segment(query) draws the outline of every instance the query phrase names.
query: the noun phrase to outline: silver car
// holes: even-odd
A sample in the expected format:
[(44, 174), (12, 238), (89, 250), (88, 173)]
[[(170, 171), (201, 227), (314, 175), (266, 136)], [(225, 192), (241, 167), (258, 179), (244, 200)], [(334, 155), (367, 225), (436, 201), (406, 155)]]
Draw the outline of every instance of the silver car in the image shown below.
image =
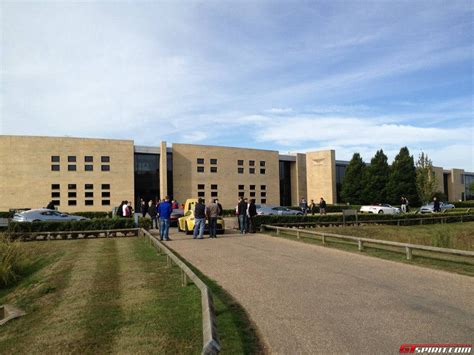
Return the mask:
[[(433, 213), (434, 211), (434, 203), (432, 202), (428, 204), (421, 207), (419, 211), (421, 212), (419, 213)], [(454, 208), (456, 207), (452, 204), (440, 202), (440, 208), (441, 212), (444, 212), (445, 210)]]
[(30, 222), (45, 221), (52, 222), (71, 221), (88, 220), (85, 217), (66, 214), (55, 210), (47, 209), (32, 209), (24, 212), (16, 213), (15, 214), (12, 220), (16, 222)]
[(300, 211), (290, 209), (286, 207), (279, 206), (275, 206), (257, 205), (256, 207), (257, 211), (257, 215), (301, 215), (304, 214)]

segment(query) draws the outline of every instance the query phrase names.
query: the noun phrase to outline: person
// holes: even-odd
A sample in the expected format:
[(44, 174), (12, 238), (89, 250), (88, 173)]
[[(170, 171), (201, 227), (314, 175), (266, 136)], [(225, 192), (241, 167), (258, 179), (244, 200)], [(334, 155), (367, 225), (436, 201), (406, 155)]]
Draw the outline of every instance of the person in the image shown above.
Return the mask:
[[(204, 229), (205, 229), (206, 213), (206, 208), (204, 204), (204, 200), (200, 197), (195, 205), (194, 218), (195, 216), (195, 223), (193, 233), (193, 239), (203, 239)], [(198, 236), (199, 233), (199, 238)]]
[(223, 214), (223, 209), (221, 204), (220, 204), (218, 199), (215, 199), (214, 202), (218, 205), (219, 211), (219, 212), (218, 216), (222, 216)]
[(409, 205), (409, 200), (405, 197), (406, 212), (408, 213), (410, 208)]
[(304, 215), (306, 215), (308, 210), (308, 205), (306, 200), (304, 199), (306, 198), (301, 198), (300, 204), (299, 206), (302, 211)]
[(172, 200), (172, 203), (171, 204), (173, 209), (178, 209), (179, 207), (179, 206), (176, 200)]
[(238, 211), (240, 202), (242, 201), (242, 197), (239, 197), (237, 203), (237, 204), (235, 208), (235, 215), (237, 218), (238, 231), (239, 230), (241, 230), (240, 224), (240, 220)]
[(152, 200), (150, 200), (149, 203), (148, 214), (150, 215), (152, 222), (152, 229), (158, 229), (158, 227), (157, 212), (156, 207)]
[(219, 208), (218, 206), (213, 199), (210, 199), (209, 202), (208, 206), (206, 208), (206, 214), (208, 219), (209, 229), (209, 238), (217, 238), (217, 220), (219, 213)]
[(433, 205), (434, 203), (433, 210), (435, 212), (441, 212), (440, 203), (438, 199), (436, 198), (438, 197), (434, 197), (433, 200)]
[(55, 208), (54, 202), (52, 201), (50, 201), (47, 206), (46, 209), (54, 210)]
[(145, 199), (144, 201), (143, 199), (142, 210), (142, 216), (145, 217), (146, 217), (146, 216), (149, 212), (149, 203), (146, 203)]
[(249, 223), (249, 231), (250, 233), (254, 233), (256, 232), (255, 227), (255, 216), (257, 215), (257, 211), (255, 203), (255, 199), (251, 199), (247, 210), (247, 214)]
[(169, 196), (166, 196), (165, 200), (159, 204), (159, 207), (157, 211), (159, 215), (160, 227), (160, 240), (168, 241), (170, 240), (169, 235), (170, 218), (172, 211), (172, 207), (170, 202), (169, 201)]
[(315, 216), (315, 214), (317, 210), (317, 206), (314, 202), (314, 200), (311, 200), (311, 202), (309, 206), (309, 210), (313, 216), (314, 214)]
[(239, 198), (239, 203), (237, 207), (237, 212), (239, 220), (239, 226), (241, 234), (245, 234), (247, 231), (248, 226), (247, 225), (247, 220), (246, 216), (247, 212), (247, 204), (246, 199)]
[(327, 204), (325, 200), (324, 200), (322, 196), (320, 199), (320, 213), (321, 215), (325, 215), (326, 214), (326, 210)]
[(141, 213), (143, 217), (145, 216), (146, 212), (146, 204), (143, 198), (140, 198), (140, 202), (138, 207), (139, 209), (139, 213)]
[(122, 216), (125, 217), (130, 217), (130, 209), (128, 207), (128, 202), (126, 199), (123, 203), (122, 208)]
[(119, 217), (124, 217), (123, 212), (123, 207), (125, 203), (125, 201), (121, 201), (121, 203), (117, 209), (116, 215)]
[(132, 201), (129, 201), (127, 204), (128, 214), (128, 215), (126, 216), (131, 218), (133, 215), (134, 210), (132, 206)]
[(406, 213), (406, 199), (403, 195), (401, 198), (401, 211), (402, 213)]

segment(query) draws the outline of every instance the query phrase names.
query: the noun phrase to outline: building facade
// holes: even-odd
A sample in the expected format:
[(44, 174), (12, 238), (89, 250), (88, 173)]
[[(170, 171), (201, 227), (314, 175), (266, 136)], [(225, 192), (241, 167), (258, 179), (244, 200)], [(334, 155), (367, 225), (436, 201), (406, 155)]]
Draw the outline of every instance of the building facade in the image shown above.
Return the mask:
[[(69, 212), (88, 211), (109, 211), (125, 200), (131, 201), (136, 207), (141, 198), (149, 201), (169, 195), (181, 203), (188, 198), (202, 197), (206, 200), (218, 198), (224, 208), (234, 208), (239, 196), (255, 199), (257, 204), (296, 206), (302, 198), (318, 202), (321, 196), (329, 203), (340, 202), (339, 193), (347, 162), (336, 160), (335, 150), (330, 150), (282, 155), (278, 151), (185, 144), (172, 144), (169, 148), (164, 141), (158, 146), (137, 146), (130, 140), (97, 139), (58, 137), (0, 136), (0, 210), (45, 207), (51, 200), (60, 210)], [(434, 172), (438, 176), (439, 190), (445, 193), (451, 201), (474, 198), (469, 190), (470, 181), (474, 181), (474, 173), (467, 173), (460, 169), (445, 170), (437, 167)]]

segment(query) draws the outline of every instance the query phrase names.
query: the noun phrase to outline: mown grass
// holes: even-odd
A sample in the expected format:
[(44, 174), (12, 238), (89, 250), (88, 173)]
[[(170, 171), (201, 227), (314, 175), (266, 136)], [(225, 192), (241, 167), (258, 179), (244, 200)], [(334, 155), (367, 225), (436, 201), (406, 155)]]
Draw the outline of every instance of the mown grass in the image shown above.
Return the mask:
[[(402, 227), (382, 225), (372, 226), (328, 227), (311, 229), (318, 232), (323, 232), (360, 237), (425, 245), (470, 250), (474, 250), (474, 222), (438, 225), (406, 226)], [(466, 275), (474, 276), (474, 261), (472, 257), (461, 257), (414, 250), (412, 261), (407, 260), (405, 251), (400, 248), (364, 243), (364, 254), (389, 260), (417, 265)], [(355, 243), (334, 238), (326, 237), (327, 246), (351, 252), (360, 253)], [(293, 233), (281, 232), (280, 237), (312, 244), (322, 245), (321, 237), (304, 234), (304, 230), (300, 230), (302, 239), (297, 239)], [(268, 232), (269, 235), (277, 236), (275, 232)]]

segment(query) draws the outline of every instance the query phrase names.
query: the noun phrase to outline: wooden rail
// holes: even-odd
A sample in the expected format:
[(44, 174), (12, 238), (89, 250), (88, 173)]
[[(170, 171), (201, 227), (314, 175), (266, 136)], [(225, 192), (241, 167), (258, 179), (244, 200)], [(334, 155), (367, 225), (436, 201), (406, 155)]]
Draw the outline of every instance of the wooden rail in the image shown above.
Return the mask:
[(167, 257), (168, 265), (171, 266), (171, 262), (174, 262), (182, 271), (183, 286), (187, 284), (187, 277), (201, 290), (202, 317), (203, 337), (203, 344), (202, 355), (212, 355), (220, 353), (220, 343), (217, 331), (217, 326), (214, 305), (211, 292), (203, 281), (182, 261), (163, 243), (144, 229), (141, 229), (139, 236), (146, 238), (160, 251), (164, 252)]
[(96, 238), (103, 237), (107, 238), (112, 237), (117, 237), (121, 236), (125, 237), (132, 236), (139, 236), (139, 228), (126, 228), (124, 229), (101, 230), (79, 231), (55, 231), (33, 232), (27, 232), (7, 233), (8, 236), (13, 239), (18, 239), (24, 241), (49, 240), (64, 239), (70, 239), (85, 238), (94, 237)]
[(438, 253), (470, 257), (474, 257), (474, 252), (456, 249), (451, 249), (428, 246), (406, 243), (395, 242), (375, 239), (365, 238), (321, 232), (302, 230), (291, 228), (282, 227), (270, 225), (263, 225), (260, 227), (264, 230), (276, 230), (276, 234), (279, 235), (281, 231), (295, 233), (298, 239), (300, 238), (302, 233), (307, 234), (320, 236), (323, 244), (327, 243), (326, 237), (329, 237), (338, 239), (349, 240), (357, 242), (359, 251), (363, 251), (364, 243), (374, 244), (399, 247), (405, 249), (407, 261), (412, 259), (412, 250), (420, 250)]

